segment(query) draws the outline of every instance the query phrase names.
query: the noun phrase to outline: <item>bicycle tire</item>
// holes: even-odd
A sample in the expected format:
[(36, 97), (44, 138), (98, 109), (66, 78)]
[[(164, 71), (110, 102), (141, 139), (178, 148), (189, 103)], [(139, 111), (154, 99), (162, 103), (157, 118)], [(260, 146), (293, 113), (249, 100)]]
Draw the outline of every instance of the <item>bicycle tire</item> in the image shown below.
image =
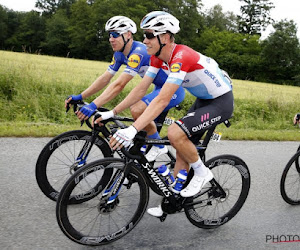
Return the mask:
[(300, 170), (299, 165), (300, 151), (299, 151), (295, 154), (294, 154), (285, 167), (283, 171), (280, 183), (280, 192), (283, 199), (283, 200), (289, 204), (294, 205), (299, 205), (300, 203)]
[[(213, 188), (212, 182), (202, 189), (200, 194), (187, 199), (186, 203), (191, 204), (184, 207), (185, 213), (190, 222), (196, 226), (205, 229), (209, 229), (216, 228), (226, 223), (236, 215), (242, 207), (245, 202), (249, 192), (250, 186), (250, 175), (249, 170), (245, 162), (238, 157), (231, 155), (220, 155), (209, 160), (204, 164), (211, 169), (214, 175), (214, 178), (226, 193), (226, 197), (217, 197), (216, 189)], [(199, 203), (200, 207), (197, 207)]]
[[(56, 208), (56, 215), (59, 226), (65, 235), (74, 242), (85, 245), (101, 245), (110, 243), (122, 237), (131, 231), (135, 227), (142, 217), (146, 210), (149, 198), (149, 188), (143, 175), (140, 169), (135, 166), (131, 168), (127, 177), (133, 181), (130, 187), (122, 186), (115, 201), (109, 205), (101, 199), (102, 192), (99, 193), (98, 190), (91, 190), (89, 186), (95, 186), (92, 182), (94, 178), (97, 180), (97, 172), (105, 168), (111, 168), (114, 172), (124, 169), (125, 164), (124, 160), (116, 158), (105, 158), (91, 163), (75, 172), (70, 179), (66, 182), (59, 195)], [(85, 197), (81, 195), (75, 197), (79, 200), (86, 199), (86, 202), (74, 205), (69, 202), (70, 196), (72, 196), (80, 190), (80, 193), (88, 193), (84, 190), (85, 186), (92, 196)], [(111, 178), (115, 180), (109, 183), (116, 183), (115, 175)]]
[[(90, 139), (92, 135), (90, 131), (80, 130), (73, 130), (60, 134), (47, 143), (41, 152), (37, 160), (35, 172), (38, 185), (41, 190), (45, 195), (47, 197), (54, 201), (57, 200), (60, 190), (72, 173), (71, 167), (75, 162), (77, 157), (85, 142)], [(105, 157), (109, 157), (112, 156), (112, 152), (107, 142), (102, 137), (98, 136), (88, 156), (88, 162)]]

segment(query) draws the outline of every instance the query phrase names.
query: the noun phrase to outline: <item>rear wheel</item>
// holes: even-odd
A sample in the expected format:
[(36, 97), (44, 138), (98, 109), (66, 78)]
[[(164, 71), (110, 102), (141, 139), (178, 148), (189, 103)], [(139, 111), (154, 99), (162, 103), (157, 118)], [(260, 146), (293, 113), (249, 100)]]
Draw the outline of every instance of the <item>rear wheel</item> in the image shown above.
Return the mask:
[[(72, 131), (69, 131), (55, 137), (44, 147), (39, 156), (36, 165), (36, 180), (42, 192), (49, 198), (55, 201), (56, 200), (62, 187), (70, 176), (77, 170), (78, 166), (77, 159), (83, 149), (90, 145), (88, 144), (92, 136), (92, 132), (81, 130), (76, 130)], [(108, 144), (104, 139), (97, 135), (95, 142), (92, 146), (86, 161), (83, 165), (101, 158), (110, 157), (112, 154), (111, 150)]]
[(298, 151), (289, 161), (286, 166), (281, 177), (280, 188), (282, 198), (288, 203), (292, 205), (299, 205), (300, 203), (300, 168), (299, 164), (300, 156), (300, 151)]
[(187, 217), (191, 223), (198, 227), (206, 229), (215, 228), (220, 226), (226, 223), (236, 215), (243, 205), (248, 195), (250, 187), (250, 174), (247, 166), (244, 161), (237, 157), (232, 155), (220, 155), (209, 160), (204, 164), (211, 169), (215, 178), (202, 189), (200, 193), (186, 200), (186, 204), (184, 206)]
[[(137, 167), (133, 166), (130, 170), (127, 177), (129, 183), (121, 186), (116, 195), (113, 191), (114, 186), (121, 179), (120, 176), (123, 172), (125, 165), (123, 160), (115, 158), (106, 158), (91, 163), (80, 169), (69, 179), (62, 189), (57, 202), (56, 211), (57, 220), (60, 227), (64, 234), (73, 241), (86, 245), (101, 245), (109, 243), (122, 237), (132, 230), (141, 219), (147, 207), (149, 196), (149, 189), (142, 173)], [(93, 188), (97, 182), (102, 178), (102, 173), (103, 169), (111, 169), (113, 173), (110, 181), (105, 183), (106, 188), (100, 190)], [(75, 197), (79, 204), (74, 205), (69, 202), (70, 197)]]

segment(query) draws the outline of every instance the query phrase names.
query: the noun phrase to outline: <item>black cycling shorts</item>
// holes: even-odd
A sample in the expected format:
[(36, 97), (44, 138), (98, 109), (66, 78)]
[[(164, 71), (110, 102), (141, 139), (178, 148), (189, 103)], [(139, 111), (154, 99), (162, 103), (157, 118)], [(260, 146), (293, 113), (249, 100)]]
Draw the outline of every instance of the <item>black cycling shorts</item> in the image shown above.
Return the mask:
[(221, 123), (228, 119), (232, 116), (234, 104), (232, 91), (230, 91), (221, 96), (214, 99), (196, 99), (196, 100), (185, 116), (175, 122), (177, 123), (186, 134), (190, 140), (194, 141), (193, 138), (196, 137), (197, 139), (203, 135), (205, 131), (214, 125)]

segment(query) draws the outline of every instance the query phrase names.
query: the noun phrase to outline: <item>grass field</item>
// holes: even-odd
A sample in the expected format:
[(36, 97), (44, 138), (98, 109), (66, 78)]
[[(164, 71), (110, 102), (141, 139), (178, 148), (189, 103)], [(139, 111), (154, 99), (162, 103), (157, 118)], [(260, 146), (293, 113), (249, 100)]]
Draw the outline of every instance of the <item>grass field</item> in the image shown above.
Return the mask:
[[(108, 63), (102, 62), (64, 58), (0, 51), (0, 136), (53, 136), (72, 129), (80, 129), (79, 121), (70, 113), (66, 115), (64, 108), (64, 99), (71, 94), (79, 94), (86, 88), (100, 75), (106, 70)], [(235, 98), (235, 107), (234, 116), (231, 120), (232, 125), (229, 129), (222, 125), (218, 126), (218, 131), (222, 132), (224, 139), (241, 140), (300, 140), (300, 128), (292, 126), (292, 118), (295, 113), (300, 112), (299, 102), (300, 96), (300, 88), (298, 87), (254, 82), (238, 80), (233, 80), (233, 90)], [(114, 100), (106, 105), (107, 108), (112, 108), (124, 98), (135, 85), (139, 83), (140, 79), (137, 75), (126, 87), (124, 91)], [(171, 111), (170, 116), (179, 119), (193, 102), (195, 98), (187, 93), (187, 99), (183, 102), (181, 111)], [(91, 102), (96, 95), (86, 100)], [(167, 134), (165, 127), (162, 134)], [(129, 115), (128, 109), (124, 114)]]

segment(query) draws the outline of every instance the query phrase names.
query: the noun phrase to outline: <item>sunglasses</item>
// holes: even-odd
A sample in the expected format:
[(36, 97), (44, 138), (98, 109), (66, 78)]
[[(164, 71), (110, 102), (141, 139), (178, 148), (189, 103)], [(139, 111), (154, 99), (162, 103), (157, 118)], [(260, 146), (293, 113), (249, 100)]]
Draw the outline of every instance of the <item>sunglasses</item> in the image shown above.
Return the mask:
[(150, 39), (154, 39), (153, 38), (157, 36), (150, 32), (144, 32), (144, 38)]
[(121, 34), (117, 32), (111, 31), (110, 33), (109, 31), (109, 36), (114, 38), (118, 38)]

